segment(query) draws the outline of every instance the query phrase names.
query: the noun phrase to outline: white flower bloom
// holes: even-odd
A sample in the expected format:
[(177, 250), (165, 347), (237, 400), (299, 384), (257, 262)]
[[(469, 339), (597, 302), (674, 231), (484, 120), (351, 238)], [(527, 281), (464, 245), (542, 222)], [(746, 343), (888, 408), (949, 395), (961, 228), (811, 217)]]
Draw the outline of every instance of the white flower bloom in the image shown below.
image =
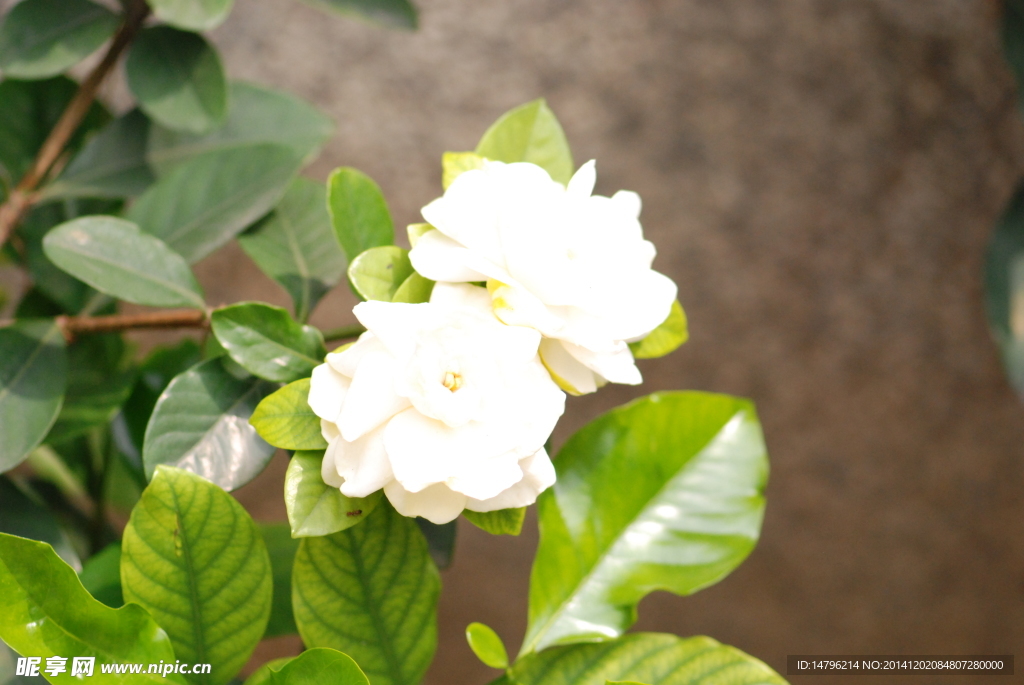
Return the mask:
[(321, 420), (322, 431), (329, 444), (322, 468), (323, 479), (349, 497), (364, 497), (381, 488), (399, 513), (445, 524), (466, 509), (482, 512), (529, 505), (555, 480), (555, 471), (543, 446), (564, 410), (565, 397), (548, 375), (537, 354), (541, 335), (530, 328), (504, 325), (493, 315), (487, 290), (471, 285), (436, 284), (430, 303), (414, 304), (363, 302), (353, 310), (367, 330), (352, 347), (327, 356), (326, 363), (313, 370), (308, 403)]
[(665, 320), (676, 297), (676, 286), (669, 278), (651, 269), (656, 249), (644, 236), (638, 219), (642, 202), (636, 193), (621, 190), (610, 198), (592, 195), (596, 174), (593, 160), (582, 166), (564, 188), (540, 167), (529, 163), (486, 162), (482, 168), (461, 173), (442, 196), (422, 209), (423, 218), (437, 229), (422, 235), (409, 255), (417, 272), (430, 279), (447, 282), (487, 281), (496, 316), (507, 324), (532, 327), (544, 335), (539, 354), (561, 388), (577, 394), (592, 392), (607, 381), (636, 385), (642, 380), (627, 343), (644, 337)]

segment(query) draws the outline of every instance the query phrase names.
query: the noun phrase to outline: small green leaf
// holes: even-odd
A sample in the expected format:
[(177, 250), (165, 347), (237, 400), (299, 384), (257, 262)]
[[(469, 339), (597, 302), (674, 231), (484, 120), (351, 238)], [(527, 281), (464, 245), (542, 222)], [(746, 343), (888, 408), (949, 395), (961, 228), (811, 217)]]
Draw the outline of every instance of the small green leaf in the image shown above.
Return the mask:
[(462, 513), (472, 524), (485, 531), (494, 535), (507, 535), (518, 536), (521, 532), (526, 514), (526, 507), (486, 512), (477, 512), (466, 509)]
[(420, 237), (431, 230), (435, 230), (433, 226), (427, 223), (416, 223), (407, 225), (407, 234), (410, 245), (411, 248), (415, 247)]
[(223, 347), (236, 362), (252, 374), (270, 381), (290, 382), (310, 375), (315, 367), (322, 363), (327, 353), (322, 335), (318, 329), (295, 322), (285, 309), (258, 302), (235, 304), (215, 310), (211, 317), (212, 330)]
[(475, 655), (486, 665), (492, 668), (505, 669), (510, 666), (506, 649), (501, 639), (493, 629), (479, 622), (473, 622), (466, 628), (466, 639)]
[(482, 168), (485, 160), (485, 158), (474, 152), (445, 152), (442, 157), (442, 187), (446, 190), (458, 176), (467, 171)]
[(629, 343), (630, 349), (635, 359), (644, 359), (661, 357), (670, 353), (687, 341), (688, 337), (687, 319), (679, 301), (674, 301), (667, 319), (653, 331), (640, 341)]
[[(992, 235), (987, 251), (984, 276), (986, 308), (990, 329), (1002, 352), (1003, 362), (1012, 385), (1020, 396), (1024, 398), (1024, 185), (1017, 191)], [(1024, 29), (1024, 18), (1020, 19)]]
[(105, 294), (133, 303), (161, 307), (205, 307), (202, 290), (184, 259), (157, 238), (142, 233), (134, 223), (111, 216), (87, 216), (62, 224), (49, 232), (42, 243), (48, 258), (60, 268)]
[(267, 547), (271, 565), (273, 581), (273, 597), (270, 615), (264, 638), (297, 634), (297, 628), (294, 621), (291, 599), (291, 576), (294, 559), (299, 543), (290, 534), (290, 530), (288, 524), (259, 524), (260, 532)]
[(328, 208), (336, 235), (350, 262), (363, 252), (375, 247), (392, 245), (394, 241), (394, 230), (390, 213), (380, 187), (371, 179), (360, 171), (350, 168), (338, 168), (330, 175), (327, 182)]
[(293, 570), (293, 602), (295, 617), (303, 642), (310, 647), (327, 647), (346, 652), (360, 664), (375, 685), (418, 685), (431, 662), (437, 643), (436, 609), (440, 586), (439, 574), (430, 560), (425, 542), (412, 519), (401, 516), (389, 504), (382, 502), (362, 524), (329, 536), (302, 539)]
[(413, 275), (413, 269), (406, 249), (390, 245), (372, 248), (358, 255), (351, 263), (348, 270), (349, 279), (357, 295), (366, 300), (392, 301), (404, 282)]
[(290, 450), (319, 450), (327, 448), (327, 442), (322, 436), (319, 418), (307, 404), (311, 380), (307, 378), (293, 382), (268, 396), (258, 404), (249, 421), (262, 438), (273, 446)]
[(435, 524), (423, 518), (415, 518), (416, 522), (427, 543), (430, 556), (436, 566), (442, 570), (449, 568), (453, 560), (457, 536), (457, 521), (454, 520), (444, 524)]
[(407, 303), (423, 303), (429, 301), (435, 282), (426, 278), (415, 272), (411, 273), (395, 292), (392, 298), (392, 302)]
[(124, 533), (121, 569), (124, 598), (149, 610), (172, 639), (175, 657), (185, 662), (213, 664), (212, 674), (187, 675), (188, 682), (198, 685), (224, 685), (242, 668), (266, 630), (272, 603), (272, 573), (267, 549), (258, 529), (241, 505), (217, 486), (187, 471), (160, 466), (131, 516)]
[(344, 16), (352, 16), (384, 27), (413, 30), (417, 28), (418, 22), (417, 11), (409, 0), (302, 0), (308, 4), (315, 7), (335, 12)]
[(339, 489), (325, 483), (321, 475), (321, 468), (324, 452), (320, 451), (297, 451), (290, 462), (285, 479), (285, 500), (292, 536), (296, 538), (325, 536), (349, 528), (364, 520), (380, 502), (381, 490), (363, 498), (350, 498), (342, 494)]
[(68, 536), (58, 523), (51, 511), (21, 489), (6, 476), (0, 475), (0, 532), (49, 543), (62, 560), (76, 570), (82, 569), (82, 563)]
[(332, 649), (314, 648), (305, 651), (297, 657), (290, 659), (279, 665), (267, 668), (262, 677), (266, 679), (257, 681), (249, 680), (245, 685), (370, 685), (367, 677), (353, 659), (342, 653)]
[(509, 163), (520, 162), (529, 162), (544, 168), (553, 180), (566, 185), (573, 175), (575, 168), (571, 152), (564, 133), (556, 117), (542, 98), (514, 108), (505, 114), (487, 130), (476, 148), (476, 154), (488, 159)]
[(86, 0), (25, 0), (11, 9), (0, 27), (0, 68), (7, 78), (32, 79), (48, 78), (60, 74), (98, 49), (116, 30), (120, 21), (118, 16), (103, 6)]
[(233, 0), (147, 0), (156, 17), (165, 23), (184, 29), (196, 31), (206, 31), (214, 28), (225, 20), (232, 8)]
[(120, 575), (121, 543), (112, 543), (88, 560), (79, 574), (79, 578), (85, 588), (95, 599), (112, 608), (118, 608), (124, 605)]

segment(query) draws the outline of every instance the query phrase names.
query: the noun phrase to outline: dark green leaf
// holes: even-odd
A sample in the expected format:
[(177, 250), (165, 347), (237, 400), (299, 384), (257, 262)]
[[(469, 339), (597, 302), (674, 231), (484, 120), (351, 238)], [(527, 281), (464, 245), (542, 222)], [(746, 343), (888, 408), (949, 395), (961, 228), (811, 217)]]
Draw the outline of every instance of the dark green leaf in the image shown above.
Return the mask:
[(264, 671), (260, 680), (249, 679), (245, 685), (370, 685), (367, 677), (352, 658), (335, 650), (323, 648), (316, 648), (305, 651), (300, 655), (277, 666), (271, 666)]
[(156, 17), (164, 22), (183, 29), (202, 31), (213, 29), (225, 20), (232, 8), (233, 0), (148, 0)]
[(78, 314), (97, 292), (52, 263), (43, 250), (43, 241), (47, 232), (54, 227), (70, 219), (82, 209), (99, 209), (94, 202), (81, 203), (76, 201), (46, 203), (35, 207), (29, 212), (19, 227), (18, 234), (24, 242), (24, 258), (36, 289), (59, 306), (48, 314), (52, 316), (64, 313)]
[(556, 182), (567, 184), (575, 170), (573, 159), (564, 133), (556, 117), (542, 98), (514, 108), (505, 114), (487, 130), (476, 148), (477, 154), (488, 159), (509, 163), (520, 162), (529, 162), (544, 168)]
[(271, 611), (264, 638), (298, 633), (294, 620), (291, 599), (291, 581), (292, 569), (299, 542), (291, 537), (289, 525), (283, 524), (260, 524), (259, 529), (268, 550), (271, 565), (273, 581), (273, 597)]
[(292, 450), (321, 450), (327, 448), (327, 442), (322, 436), (319, 417), (314, 414), (308, 403), (310, 379), (303, 379), (289, 384), (262, 400), (252, 415), (250, 422), (262, 438), (275, 447)]
[(1020, 395), (1024, 398), (1024, 186), (1016, 193), (993, 234), (988, 248), (985, 267), (985, 288), (987, 311), (990, 329), (999, 344), (1010, 381)]
[(413, 275), (413, 269), (406, 249), (395, 246), (382, 246), (372, 248), (358, 255), (351, 263), (348, 270), (349, 279), (356, 294), (365, 300), (393, 301), (403, 283)]
[(653, 331), (640, 341), (629, 343), (630, 349), (635, 359), (655, 358), (667, 355), (687, 341), (688, 337), (687, 320), (684, 312), (679, 302), (675, 301), (666, 320)]
[(96, 599), (104, 604), (113, 608), (124, 606), (120, 575), (121, 549), (120, 543), (113, 543), (89, 559), (78, 576), (87, 591)]
[(526, 513), (526, 507), (507, 509), (482, 513), (464, 509), (463, 515), (474, 525), (489, 533), (496, 535), (510, 535), (517, 536), (521, 533)]
[(685, 596), (719, 581), (743, 561), (758, 540), (764, 509), (768, 462), (760, 426), (751, 402), (727, 396), (696, 392), (656, 393), (609, 412), (571, 437), (555, 460), (558, 482), (538, 499), (540, 541), (531, 577), (528, 629), (522, 654), (569, 642), (592, 641), (617, 637), (636, 620), (636, 604), (652, 590), (666, 590)]
[(437, 644), (436, 610), (440, 586), (439, 574), (430, 559), (425, 541), (412, 520), (397, 513), (389, 504), (382, 502), (362, 524), (329, 536), (303, 539), (297, 554), (293, 575), (293, 605), (300, 634), (306, 646), (338, 649), (352, 656), (375, 685), (418, 685), (431, 661)]
[(485, 158), (474, 152), (445, 152), (442, 157), (442, 187), (446, 190), (458, 176), (467, 171), (482, 168)]
[(82, 564), (67, 535), (61, 528), (51, 512), (24, 492), (5, 476), (0, 475), (0, 532), (49, 543), (64, 562), (77, 570), (81, 568)]
[(482, 623), (474, 622), (469, 625), (466, 630), (466, 637), (470, 647), (474, 653), (485, 665), (498, 669), (505, 669), (509, 667), (509, 662), (507, 652), (501, 639), (494, 630)]
[(439, 569), (447, 569), (453, 561), (457, 534), (457, 522), (453, 520), (444, 524), (435, 524), (423, 518), (416, 518), (415, 520), (426, 540), (431, 558)]
[(379, 186), (370, 178), (356, 169), (343, 167), (335, 170), (327, 179), (328, 207), (336, 235), (350, 262), (363, 252), (374, 247), (392, 245), (394, 241), (394, 228), (386, 202)]
[(426, 278), (415, 272), (414, 272), (399, 286), (392, 298), (392, 302), (409, 303), (421, 303), (429, 301), (435, 282)]
[(313, 368), (322, 363), (327, 353), (322, 335), (318, 329), (297, 323), (284, 309), (257, 302), (235, 304), (215, 310), (211, 317), (212, 329), (221, 345), (236, 362), (252, 374), (271, 381), (288, 382), (311, 376)]
[(323, 9), (330, 10), (342, 15), (356, 17), (386, 27), (412, 30), (417, 28), (418, 22), (417, 12), (414, 6), (407, 0), (303, 0), (308, 4)]
[(106, 8), (87, 0), (25, 0), (11, 9), (0, 27), (0, 67), (7, 76), (13, 78), (36, 79), (56, 76), (83, 59), (100, 47), (115, 31), (119, 22), (119, 17)]
[(339, 489), (324, 483), (321, 473), (324, 451), (297, 451), (290, 462), (285, 481), (285, 499), (292, 536), (296, 538), (328, 535), (352, 527), (366, 518), (380, 502), (381, 490), (364, 498), (350, 498), (342, 494)]

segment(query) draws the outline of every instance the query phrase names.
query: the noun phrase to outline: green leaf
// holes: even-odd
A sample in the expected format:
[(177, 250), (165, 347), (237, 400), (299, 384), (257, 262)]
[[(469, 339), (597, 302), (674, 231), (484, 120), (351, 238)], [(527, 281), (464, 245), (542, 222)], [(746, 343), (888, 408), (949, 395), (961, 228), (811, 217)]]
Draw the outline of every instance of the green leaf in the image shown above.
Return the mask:
[(116, 30), (120, 21), (118, 16), (103, 6), (86, 0), (25, 0), (11, 9), (0, 27), (0, 68), (8, 78), (38, 79), (51, 77), (60, 74), (98, 49)]
[(224, 121), (228, 107), (228, 90), (226, 76), (216, 49), (198, 34), (163, 26), (156, 26), (141, 31), (131, 48), (125, 62), (125, 71), (128, 83), (142, 110), (152, 119), (169, 128), (201, 133), (208, 131)]
[(423, 303), (429, 301), (435, 282), (426, 278), (413, 271), (402, 283), (395, 292), (392, 298), (392, 302), (409, 303)]
[[(95, 657), (94, 676), (88, 680), (101, 685), (169, 682), (161, 676), (153, 674), (101, 674), (101, 664), (174, 662), (175, 654), (168, 636), (142, 607), (133, 605), (112, 609), (93, 599), (85, 589), (72, 568), (63, 562), (47, 544), (0, 533), (0, 637), (19, 653), (44, 658), (55, 656), (68, 657)], [(56, 682), (76, 682), (80, 679), (65, 674)], [(171, 682), (184, 683), (180, 677), (172, 675)]]
[(327, 448), (327, 442), (322, 436), (319, 418), (307, 404), (311, 380), (307, 378), (293, 382), (271, 394), (259, 403), (249, 421), (262, 438), (273, 446), (290, 450), (319, 450)]
[(507, 535), (518, 536), (521, 532), (526, 514), (526, 507), (486, 512), (477, 512), (466, 509), (462, 513), (473, 525), (493, 535)]
[(442, 157), (442, 187), (446, 190), (458, 176), (467, 171), (482, 168), (485, 158), (478, 154), (473, 152), (445, 152)]
[(326, 205), (326, 190), (323, 184), (301, 177), (293, 180), (280, 203), (268, 217), (240, 236), (238, 240), (242, 248), (261, 270), (281, 285), (292, 298), (297, 319), (305, 322), (323, 295), (341, 280), (346, 271), (347, 261), (334, 235)]
[(214, 484), (186, 471), (161, 465), (134, 510), (123, 535), (121, 573), (125, 600), (146, 608), (169, 634), (177, 658), (184, 662), (213, 664), (212, 674), (188, 675), (187, 681), (201, 685), (224, 685), (242, 668), (266, 630), (272, 603), (272, 571), (266, 546), (255, 523), (237, 501)]
[(255, 671), (244, 681), (244, 685), (268, 685), (271, 681), (272, 671), (278, 671), (286, 664), (297, 657), (281, 657), (283, 658), (274, 659), (265, 663)]
[(67, 535), (50, 511), (19, 488), (15, 483), (5, 476), (0, 475), (0, 532), (48, 543), (65, 562), (76, 570), (81, 569), (82, 564)]
[(295, 322), (285, 309), (258, 302), (235, 304), (215, 310), (211, 317), (212, 330), (230, 357), (252, 374), (271, 381), (290, 382), (310, 375), (315, 367), (322, 363), (327, 353), (322, 335), (318, 329)]
[(506, 649), (501, 639), (493, 629), (479, 622), (475, 622), (466, 627), (466, 639), (471, 649), (481, 662), (492, 668), (505, 669), (510, 666)]
[(44, 677), (34, 676), (17, 675), (17, 661), (20, 656), (0, 639), (0, 685), (43, 685), (47, 682)]
[(381, 490), (363, 498), (350, 498), (342, 494), (338, 488), (330, 486), (323, 481), (321, 471), (324, 452), (320, 451), (297, 451), (290, 462), (285, 479), (284, 492), (292, 538), (325, 536), (352, 527), (366, 518), (380, 502)]
[(42, 243), (46, 255), (57, 266), (103, 293), (134, 303), (159, 307), (205, 307), (202, 290), (184, 259), (157, 238), (142, 233), (134, 223), (111, 216), (86, 216), (60, 225), (49, 232)]
[(336, 235), (350, 262), (363, 252), (375, 247), (392, 245), (394, 241), (394, 228), (390, 213), (380, 187), (370, 178), (356, 169), (344, 167), (332, 172), (327, 181), (328, 208)]
[(225, 243), (269, 211), (278, 203), (302, 162), (289, 148), (273, 145), (261, 145), (205, 154), (180, 165), (157, 182), (132, 205), (126, 216), (147, 232), (161, 239), (191, 263), (198, 261)]
[(52, 321), (23, 321), (0, 330), (0, 401), (0, 472), (7, 471), (20, 463), (43, 440), (58, 416), (63, 400), (67, 382), (68, 364), (63, 338), (59, 328)]
[(605, 685), (607, 681), (641, 682), (657, 685), (786, 685), (786, 681), (765, 664), (733, 647), (721, 644), (710, 638), (701, 636), (682, 639), (673, 635), (653, 633), (636, 633), (598, 644), (581, 644), (553, 648), (519, 659), (512, 668), (511, 677), (519, 685)]
[(713, 584), (731, 572), (751, 552), (760, 534), (769, 461), (752, 402), (727, 396), (693, 391), (652, 394), (609, 412), (582, 429), (568, 441), (554, 461), (559, 480), (538, 499), (540, 541), (531, 576), (528, 628), (522, 654), (564, 643), (616, 638), (636, 620), (636, 605), (649, 591), (666, 590), (685, 596)]
[(457, 536), (457, 521), (453, 521), (443, 524), (435, 524), (423, 518), (415, 518), (416, 522), (427, 543), (430, 556), (436, 566), (442, 570), (447, 569), (453, 561)]
[(629, 343), (630, 349), (635, 359), (644, 359), (661, 357), (670, 353), (687, 341), (688, 335), (687, 320), (684, 312), (679, 302), (675, 301), (666, 320), (653, 331), (640, 341)]
[(364, 300), (392, 301), (405, 281), (413, 275), (413, 269), (406, 249), (390, 245), (372, 248), (358, 255), (351, 263), (348, 270), (348, 275), (354, 291)]
[(407, 225), (407, 234), (410, 245), (411, 248), (415, 247), (420, 237), (431, 230), (435, 230), (433, 226), (427, 223), (416, 223)]
[[(336, 650), (323, 648), (313, 648), (305, 651), (297, 657), (290, 659), (279, 665), (270, 665), (254, 674), (250, 680), (246, 681), (246, 685), (370, 685), (367, 677), (352, 658)], [(257, 674), (260, 674), (260, 679), (256, 680)]]
[(985, 284), (986, 307), (990, 329), (1000, 347), (1010, 382), (1020, 395), (1024, 398), (1024, 185), (1017, 190), (992, 236), (987, 251), (984, 276)]
[(231, 374), (219, 358), (203, 362), (176, 377), (168, 386), (155, 406), (145, 434), (143, 457), (146, 472), (151, 478), (160, 465), (173, 465), (199, 475), (227, 490), (237, 489), (257, 476), (267, 466), (275, 450), (260, 438), (247, 421), (259, 402), (271, 392), (273, 385), (252, 377), (240, 379)]
[(302, 0), (309, 5), (338, 13), (344, 16), (350, 16), (368, 21), (384, 27), (413, 30), (418, 27), (418, 20), (416, 8), (407, 0)]
[(476, 154), (488, 159), (509, 163), (520, 162), (529, 162), (544, 168), (555, 181), (566, 185), (573, 175), (575, 168), (570, 148), (560, 124), (544, 99), (538, 99), (515, 108), (505, 114), (485, 132), (476, 149)]
[(214, 28), (224, 21), (232, 8), (233, 0), (147, 0), (155, 16), (163, 22), (184, 29), (196, 31), (206, 31)]
[(291, 578), (294, 559), (299, 545), (298, 541), (292, 538), (288, 524), (260, 524), (259, 529), (267, 547), (271, 565), (273, 584), (273, 596), (270, 616), (265, 633), (264, 638), (293, 634), (297, 634), (297, 628), (294, 621), (291, 597)]
[(388, 503), (381, 503), (362, 524), (330, 536), (302, 539), (293, 571), (293, 602), (296, 622), (303, 641), (308, 647), (328, 647), (348, 653), (360, 664), (375, 685), (418, 685), (429, 665), (437, 645), (436, 609), (440, 586), (439, 574), (430, 559), (425, 542), (412, 519), (401, 516)]
[(112, 543), (88, 560), (79, 574), (79, 578), (87, 591), (96, 599), (109, 607), (116, 608), (124, 606), (120, 575), (121, 549), (120, 543)]

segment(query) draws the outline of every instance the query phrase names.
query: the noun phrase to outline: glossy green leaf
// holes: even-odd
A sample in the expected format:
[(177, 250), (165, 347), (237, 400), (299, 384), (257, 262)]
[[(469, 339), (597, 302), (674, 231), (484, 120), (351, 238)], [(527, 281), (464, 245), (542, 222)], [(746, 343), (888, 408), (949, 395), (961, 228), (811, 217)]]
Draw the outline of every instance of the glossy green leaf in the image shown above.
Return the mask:
[[(73, 569), (63, 562), (47, 544), (0, 533), (0, 638), (21, 654), (43, 657), (57, 656), (66, 657), (95, 657), (94, 675), (88, 681), (99, 685), (184, 682), (179, 676), (162, 677), (154, 674), (101, 674), (102, 664), (174, 662), (175, 654), (168, 636), (143, 608), (133, 605), (112, 609), (93, 599), (85, 589)], [(79, 682), (79, 677), (70, 678), (70, 660), (68, 672), (54, 682)]]
[(466, 630), (467, 641), (472, 651), (486, 665), (498, 669), (505, 669), (510, 666), (506, 649), (501, 639), (493, 629), (479, 622), (474, 622), (469, 625)]
[(435, 565), (442, 570), (449, 568), (454, 558), (455, 548), (457, 537), (457, 521), (454, 520), (444, 524), (435, 524), (423, 518), (416, 518), (415, 520), (428, 545), (428, 550)]
[(17, 661), (20, 656), (0, 639), (0, 685), (43, 685), (47, 682), (44, 677), (36, 676), (17, 675)]
[(402, 283), (395, 292), (392, 298), (392, 302), (407, 303), (421, 303), (429, 301), (435, 282), (426, 278), (413, 271)]
[(673, 635), (650, 633), (636, 633), (598, 644), (580, 644), (549, 649), (518, 660), (512, 668), (511, 676), (518, 685), (605, 685), (608, 680), (646, 683), (654, 685), (786, 685), (786, 681), (765, 664), (733, 647), (723, 645), (708, 637), (679, 638)]
[(212, 673), (186, 676), (187, 681), (200, 685), (224, 685), (240, 670), (265, 632), (272, 604), (272, 571), (266, 546), (255, 523), (237, 501), (215, 485), (187, 471), (161, 466), (133, 512), (124, 533), (121, 572), (125, 600), (145, 607), (169, 634), (177, 658), (184, 662), (213, 664)]
[(184, 29), (196, 31), (206, 31), (214, 28), (224, 21), (230, 12), (233, 4), (233, 0), (147, 0), (155, 16), (163, 22)]
[(244, 685), (268, 685), (271, 681), (272, 671), (278, 671), (286, 664), (297, 657), (281, 657), (283, 658), (274, 659), (265, 663), (255, 671), (244, 681)]
[(296, 318), (305, 322), (323, 295), (341, 280), (346, 271), (347, 261), (335, 237), (326, 205), (326, 190), (323, 184), (304, 178), (298, 178), (293, 181), (279, 204), (268, 217), (240, 236), (238, 240), (242, 248), (261, 270), (281, 285), (293, 299)]
[(89, 559), (85, 564), (79, 574), (79, 578), (87, 591), (96, 599), (104, 604), (113, 608), (124, 606), (120, 575), (121, 547), (119, 543), (113, 543)]
[(151, 477), (160, 465), (171, 465), (199, 475), (227, 490), (237, 489), (257, 476), (267, 466), (275, 450), (258, 436), (248, 420), (258, 403), (272, 391), (273, 385), (252, 377), (240, 379), (229, 373), (220, 359), (213, 359), (202, 363), (177, 376), (164, 391), (154, 409), (145, 434), (143, 456), (146, 473)]
[(160, 307), (205, 307), (202, 290), (184, 259), (159, 239), (141, 232), (134, 223), (111, 216), (86, 216), (62, 224), (49, 232), (42, 243), (47, 256), (57, 266), (101, 292), (129, 302)]
[(458, 176), (467, 171), (482, 168), (485, 158), (474, 152), (445, 152), (442, 157), (442, 187), (446, 190)]
[(662, 357), (670, 353), (687, 341), (688, 335), (687, 320), (684, 312), (679, 302), (675, 301), (666, 320), (643, 339), (628, 345), (635, 359), (642, 359)]
[(464, 510), (463, 514), (472, 524), (493, 535), (509, 535), (518, 536), (521, 532), (526, 514), (526, 507), (486, 512), (476, 512), (469, 510)]
[(436, 610), (440, 586), (439, 575), (429, 557), (426, 544), (412, 519), (401, 516), (388, 504), (382, 502), (362, 524), (329, 536), (303, 539), (293, 568), (293, 605), (300, 634), (307, 647), (327, 647), (346, 652), (360, 665), (375, 685), (418, 685), (431, 661), (437, 644)]
[(325, 450), (328, 444), (321, 434), (320, 419), (309, 406), (308, 401), (310, 379), (303, 379), (289, 384), (270, 395), (260, 402), (249, 421), (262, 438), (273, 446), (290, 450)]
[(134, 369), (130, 365), (130, 353), (123, 338), (117, 333), (82, 336), (68, 347), (69, 372), (64, 402), (57, 420), (47, 437), (48, 444), (56, 444), (86, 433), (95, 428), (104, 426), (112, 420), (129, 396), (135, 377)]
[(751, 552), (759, 536), (765, 502), (763, 494), (768, 472), (767, 454), (752, 402), (727, 396), (696, 392), (654, 393), (616, 409), (590, 423), (568, 441), (554, 461), (559, 480), (538, 499), (540, 541), (531, 576), (528, 629), (523, 654), (568, 642), (593, 641), (617, 637), (636, 620), (636, 604), (650, 592), (664, 589), (684, 596), (715, 583), (733, 570)]
[(417, 11), (409, 0), (302, 0), (308, 4), (323, 9), (332, 11), (345, 16), (350, 16), (368, 21), (372, 23), (386, 27), (412, 30), (417, 28), (418, 22)]
[(290, 659), (279, 665), (271, 665), (262, 672), (258, 681), (248, 680), (245, 685), (369, 685), (369, 680), (353, 659), (345, 654), (332, 649), (322, 648), (313, 648), (305, 651), (297, 657)]
[(67, 382), (68, 365), (64, 340), (59, 328), (52, 321), (24, 321), (0, 329), (0, 407), (0, 472), (7, 471), (20, 463), (42, 441), (57, 418), (62, 404)]
[(36, 79), (47, 78), (60, 74), (95, 51), (114, 33), (120, 21), (117, 15), (101, 5), (85, 0), (25, 0), (10, 9), (0, 26), (0, 69), (9, 78)]
[(299, 542), (292, 538), (288, 524), (260, 524), (259, 528), (268, 551), (271, 565), (273, 584), (273, 595), (271, 611), (264, 638), (298, 633), (294, 620), (291, 598), (291, 578), (295, 555), (298, 549)]
[(329, 535), (351, 527), (364, 520), (374, 509), (381, 500), (381, 490), (364, 498), (350, 498), (342, 494), (339, 489), (324, 483), (321, 473), (324, 451), (297, 451), (290, 462), (285, 479), (284, 495), (292, 536), (296, 538)]
[(985, 269), (985, 284), (986, 306), (990, 329), (1000, 347), (1004, 363), (1011, 383), (1020, 395), (1024, 398), (1024, 186), (1017, 191), (991, 238), (987, 251)]
[(396, 246), (382, 246), (369, 249), (357, 256), (351, 263), (348, 270), (349, 279), (356, 294), (365, 300), (392, 301), (402, 285), (413, 273), (413, 268), (409, 259), (407, 250)]
[(328, 207), (335, 233), (350, 262), (363, 252), (375, 247), (392, 245), (394, 241), (394, 228), (390, 213), (380, 187), (370, 178), (356, 169), (343, 167), (332, 172), (327, 181)]
[(476, 154), (488, 159), (509, 163), (520, 162), (529, 162), (544, 168), (556, 182), (567, 184), (576, 169), (566, 137), (556, 117), (543, 99), (538, 99), (515, 108), (505, 114), (487, 130), (476, 148)]
[(313, 368), (322, 363), (327, 353), (322, 335), (318, 329), (297, 323), (284, 309), (257, 302), (235, 304), (215, 310), (211, 317), (212, 329), (221, 345), (236, 362), (252, 374), (271, 381), (288, 382), (311, 376)]
[(82, 568), (82, 564), (67, 535), (51, 512), (32, 496), (31, 497), (6, 476), (0, 475), (0, 532), (43, 542), (50, 544), (62, 560), (77, 571)]

